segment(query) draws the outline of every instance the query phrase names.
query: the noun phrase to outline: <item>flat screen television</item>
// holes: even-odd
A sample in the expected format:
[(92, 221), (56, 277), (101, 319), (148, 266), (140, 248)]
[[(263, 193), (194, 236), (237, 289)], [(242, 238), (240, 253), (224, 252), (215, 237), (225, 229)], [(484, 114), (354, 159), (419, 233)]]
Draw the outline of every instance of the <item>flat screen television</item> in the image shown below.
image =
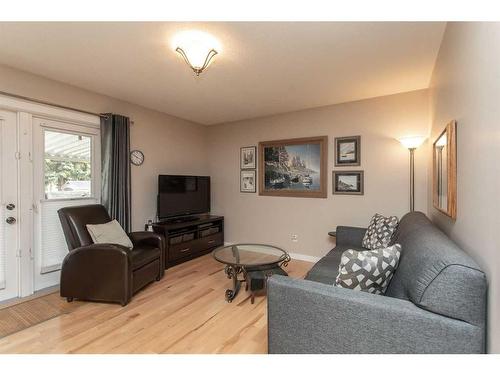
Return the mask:
[(159, 219), (164, 219), (176, 217), (192, 215), (210, 212), (210, 177), (206, 176), (192, 176), (170, 175), (159, 175), (158, 180), (158, 215)]

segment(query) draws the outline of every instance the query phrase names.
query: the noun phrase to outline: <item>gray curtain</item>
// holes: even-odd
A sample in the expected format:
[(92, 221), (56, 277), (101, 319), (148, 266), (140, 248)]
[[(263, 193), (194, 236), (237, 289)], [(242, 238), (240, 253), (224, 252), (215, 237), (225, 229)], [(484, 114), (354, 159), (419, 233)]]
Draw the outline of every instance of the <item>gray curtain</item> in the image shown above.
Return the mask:
[(117, 220), (126, 232), (130, 232), (131, 228), (131, 176), (129, 155), (130, 151), (130, 122), (128, 117), (114, 114), (104, 114), (101, 118), (101, 149), (102, 171), (102, 188), (101, 199), (103, 204), (112, 218)]

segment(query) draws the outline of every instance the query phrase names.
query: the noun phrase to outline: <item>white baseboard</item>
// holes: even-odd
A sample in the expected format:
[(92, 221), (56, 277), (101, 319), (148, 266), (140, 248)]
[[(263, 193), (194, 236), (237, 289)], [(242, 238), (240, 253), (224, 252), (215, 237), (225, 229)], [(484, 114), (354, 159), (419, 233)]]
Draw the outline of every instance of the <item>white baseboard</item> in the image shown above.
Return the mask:
[[(292, 259), (310, 262), (315, 263), (319, 261), (322, 257), (318, 256), (313, 256), (304, 254), (296, 253), (289, 253), (289, 254)], [(226, 242), (225, 241), (224, 246), (229, 246), (234, 244), (235, 243)], [(257, 252), (259, 252), (258, 248), (254, 250)]]
[(304, 254), (296, 253), (289, 253), (289, 254), (292, 259), (310, 262), (315, 263), (319, 261), (322, 257), (308, 255)]

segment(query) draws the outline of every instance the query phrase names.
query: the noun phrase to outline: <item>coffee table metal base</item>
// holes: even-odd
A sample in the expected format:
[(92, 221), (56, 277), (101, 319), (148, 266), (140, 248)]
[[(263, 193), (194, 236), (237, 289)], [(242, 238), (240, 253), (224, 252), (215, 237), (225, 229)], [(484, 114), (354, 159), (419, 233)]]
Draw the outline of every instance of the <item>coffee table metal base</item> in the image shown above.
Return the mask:
[[(226, 265), (224, 270), (226, 274), (228, 279), (233, 279), (233, 289), (227, 289), (225, 293), (225, 298), (227, 302), (231, 302), (235, 298), (239, 291), (241, 287), (241, 283), (246, 281), (246, 272), (243, 267), (239, 266)], [(243, 279), (240, 279), (238, 275), (243, 274)]]
[(250, 288), (252, 292), (252, 304), (254, 297), (255, 291), (262, 289), (258, 286), (266, 285), (267, 277), (274, 273), (288, 275), (280, 267), (286, 267), (290, 259), (289, 254), (284, 250), (271, 245), (255, 244), (238, 244), (220, 247), (215, 249), (212, 254), (215, 260), (221, 263), (225, 264), (224, 271), (228, 279), (232, 279), (233, 289), (226, 289), (225, 294), (225, 298), (227, 302), (232, 302), (241, 288), (241, 282), (246, 282), (246, 289)]
[(267, 288), (267, 278), (275, 274), (284, 276), (288, 276), (288, 273), (279, 266), (276, 266), (272, 268), (267, 268), (263, 270), (260, 269), (248, 270), (246, 276), (246, 290), (250, 289), (251, 295), (251, 303), (254, 303), (255, 296), (258, 291), (263, 290)]
[[(260, 281), (259, 285), (252, 285), (250, 289), (252, 293), (251, 298), (251, 302), (253, 303), (256, 290), (264, 289), (266, 284), (265, 279), (273, 274), (278, 274), (288, 276), (288, 275), (279, 265), (272, 268), (267, 268), (263, 270), (255, 269), (251, 269), (247, 271), (244, 267), (238, 266), (226, 265), (224, 270), (227, 278), (233, 280), (233, 289), (226, 289), (225, 296), (226, 301), (230, 303), (237, 295), (241, 287), (241, 283), (245, 282), (247, 291), (249, 288), (249, 283), (252, 283), (252, 280), (256, 281)], [(288, 262), (281, 264), (286, 267)], [(242, 274), (242, 278), (238, 277)]]

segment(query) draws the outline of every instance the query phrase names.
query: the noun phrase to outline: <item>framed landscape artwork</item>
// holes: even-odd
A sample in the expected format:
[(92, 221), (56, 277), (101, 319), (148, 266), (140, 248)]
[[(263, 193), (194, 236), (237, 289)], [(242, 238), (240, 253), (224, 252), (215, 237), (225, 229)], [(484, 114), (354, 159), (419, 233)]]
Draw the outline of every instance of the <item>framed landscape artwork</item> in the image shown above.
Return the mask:
[(335, 167), (344, 166), (360, 166), (361, 162), (360, 156), (361, 156), (361, 136), (352, 136), (348, 137), (341, 137), (335, 138)]
[(254, 170), (241, 170), (240, 173), (240, 192), (255, 193), (256, 191), (256, 171)]
[(297, 197), (327, 198), (327, 182), (326, 171), (327, 167), (328, 141), (327, 135), (318, 137), (302, 138), (261, 142), (259, 144), (259, 195)]
[(249, 147), (242, 147), (240, 150), (240, 168), (243, 169), (255, 169), (256, 167), (256, 148), (255, 146), (251, 146)]
[(333, 171), (333, 194), (358, 195), (364, 195), (364, 171)]

